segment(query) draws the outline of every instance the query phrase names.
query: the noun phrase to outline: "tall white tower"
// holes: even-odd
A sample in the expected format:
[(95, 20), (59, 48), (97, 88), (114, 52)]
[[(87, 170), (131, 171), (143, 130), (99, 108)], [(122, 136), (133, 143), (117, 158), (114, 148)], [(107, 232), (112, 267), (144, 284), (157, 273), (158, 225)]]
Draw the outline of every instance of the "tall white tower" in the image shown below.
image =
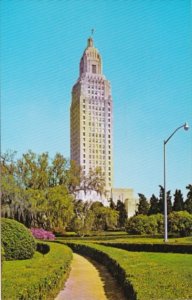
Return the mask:
[(70, 115), (71, 125), (71, 160), (75, 160), (82, 168), (85, 175), (89, 173), (90, 169), (94, 169), (97, 167), (101, 167), (105, 177), (105, 185), (106, 191), (110, 192), (113, 182), (113, 161), (112, 157), (113, 151), (112, 147), (113, 143), (112, 125), (113, 125), (112, 105), (112, 101), (110, 83), (105, 77), (102, 72), (102, 64), (101, 57), (98, 51), (94, 46), (92, 37), (88, 38), (87, 46), (80, 61), (80, 70), (79, 77), (72, 90), (72, 99)]

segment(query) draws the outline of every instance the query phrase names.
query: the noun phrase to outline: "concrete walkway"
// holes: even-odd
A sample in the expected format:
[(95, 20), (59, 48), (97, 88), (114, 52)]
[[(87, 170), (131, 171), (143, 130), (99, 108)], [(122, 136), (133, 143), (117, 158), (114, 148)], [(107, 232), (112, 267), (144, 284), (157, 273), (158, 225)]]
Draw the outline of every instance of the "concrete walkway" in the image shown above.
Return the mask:
[(94, 262), (94, 264), (84, 257), (74, 253), (73, 255), (73, 259), (71, 267), (71, 271), (68, 279), (65, 285), (63, 290), (61, 290), (55, 300), (115, 300), (124, 300), (126, 299), (116, 282), (108, 272), (105, 267), (98, 264)]

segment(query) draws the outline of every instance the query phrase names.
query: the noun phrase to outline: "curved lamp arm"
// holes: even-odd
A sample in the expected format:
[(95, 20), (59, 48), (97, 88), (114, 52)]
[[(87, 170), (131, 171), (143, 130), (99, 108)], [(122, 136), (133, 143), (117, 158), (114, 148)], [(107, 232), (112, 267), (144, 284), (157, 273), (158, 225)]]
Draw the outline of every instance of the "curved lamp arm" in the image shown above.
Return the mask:
[(179, 129), (184, 128), (184, 130), (188, 130), (189, 129), (189, 125), (186, 123), (180, 126), (176, 129), (175, 130), (168, 138), (168, 139), (164, 141), (164, 146), (171, 138)]

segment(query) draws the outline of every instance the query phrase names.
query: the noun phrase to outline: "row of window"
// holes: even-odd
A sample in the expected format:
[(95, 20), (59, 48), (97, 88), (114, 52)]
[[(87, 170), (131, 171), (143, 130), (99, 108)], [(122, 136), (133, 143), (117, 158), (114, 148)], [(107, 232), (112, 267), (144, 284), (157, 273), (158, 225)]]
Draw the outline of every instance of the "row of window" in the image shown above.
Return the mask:
[[(93, 133), (89, 133), (89, 140), (91, 137), (96, 138), (97, 141), (102, 142), (102, 139), (104, 143), (105, 142), (105, 138), (107, 138), (107, 136), (104, 135), (106, 134)], [(84, 138), (83, 138), (85, 142), (85, 135), (86, 135), (84, 131), (83, 134)], [(109, 139), (111, 136), (109, 133), (108, 136)], [(108, 140), (109, 142), (110, 144), (110, 140)]]
[(92, 100), (96, 99), (94, 100), (104, 100), (104, 96), (102, 95), (97, 95), (89, 94), (89, 96)]
[(96, 125), (100, 123), (98, 122), (102, 122), (100, 124), (102, 125), (107, 123), (108, 124), (112, 123), (110, 121), (106, 122), (105, 119), (100, 117), (96, 115), (89, 116), (89, 122), (91, 122), (92, 121), (95, 125), (96, 123)]
[(104, 92), (99, 92), (96, 90), (92, 90), (91, 92), (88, 88), (88, 94), (97, 95), (97, 94), (100, 95), (104, 96)]
[(103, 85), (104, 83), (103, 79), (101, 78), (100, 78), (96, 79), (98, 78), (88, 77), (87, 80), (88, 83), (93, 84), (99, 84)]
[[(103, 101), (96, 101), (93, 99), (89, 99), (89, 104), (93, 104), (94, 106), (94, 104), (97, 105), (98, 108), (98, 106), (105, 107), (105, 102)], [(108, 109), (110, 110), (111, 103), (109, 101), (108, 104)], [(85, 103), (85, 99), (84, 98), (83, 103)]]
[[(105, 124), (100, 123), (96, 124), (98, 123), (95, 124), (90, 127), (88, 127), (89, 131), (89, 132), (93, 132), (97, 131), (95, 130), (100, 128), (98, 127), (102, 127), (103, 131), (103, 135), (105, 131), (104, 132)], [(108, 132), (110, 132), (110, 127), (111, 127), (109, 123), (108, 125)], [(101, 132), (100, 130), (99, 132)]]
[[(83, 148), (83, 150), (84, 154), (82, 155), (85, 155), (85, 151), (86, 153), (85, 148)], [(105, 145), (103, 145), (103, 149), (105, 149)], [(98, 145), (101, 147), (97, 147), (99, 148), (102, 148), (101, 145)], [(109, 156), (108, 159), (111, 159), (111, 156)], [(91, 149), (89, 149), (90, 154), (91, 153)], [(92, 153), (95, 153), (93, 151), (92, 149)], [(84, 158), (86, 157), (84, 156), (83, 156)], [(84, 145), (86, 144), (82, 144)], [(110, 152), (109, 154), (111, 154)], [(84, 147), (85, 147), (86, 146), (84, 146)], [(94, 147), (94, 149), (95, 149), (95, 148)]]
[[(105, 113), (98, 112), (95, 110), (91, 110), (90, 112), (89, 110), (89, 115), (92, 115), (94, 117), (100, 117), (101, 120), (102, 119), (104, 122), (105, 118), (101, 118), (102, 117), (105, 117), (106, 116)], [(111, 116), (109, 112), (108, 114), (108, 118), (112, 117)], [(87, 111), (83, 110), (83, 114), (87, 113), (85, 112)]]
[[(105, 113), (97, 112), (95, 110), (93, 111), (94, 110), (91, 111), (92, 113), (95, 117), (101, 117), (99, 118), (104, 117), (105, 117)], [(91, 113), (88, 114), (91, 115)]]
[(98, 133), (104, 134), (105, 132), (105, 128), (103, 124), (102, 127), (98, 128), (100, 127), (95, 127), (89, 128), (89, 131), (93, 132)]
[[(92, 105), (93, 106), (89, 105), (89, 109), (94, 109), (99, 111), (103, 110), (101, 111), (105, 111), (105, 108), (103, 107), (98, 106), (94, 105), (96, 106)], [(84, 106), (83, 107), (84, 109)]]
[[(104, 146), (105, 144), (105, 140), (103, 139), (104, 140), (99, 140), (92, 138), (94, 139), (89, 139), (89, 143), (93, 145), (94, 143), (94, 147), (95, 146), (99, 144), (102, 144), (102, 142)], [(84, 142), (83, 144), (84, 148), (86, 146)], [(110, 141), (108, 140), (109, 145), (110, 143)]]
[[(95, 104), (93, 103), (98, 104), (99, 102), (97, 101), (92, 100), (94, 99), (89, 99), (89, 103), (91, 103)], [(108, 106), (111, 106), (111, 102), (109, 100), (108, 102)], [(99, 103), (101, 103), (102, 107), (104, 104), (104, 102), (103, 101)], [(87, 102), (85, 101), (87, 100), (83, 99), (83, 103)]]
[(100, 122), (104, 123), (105, 122), (105, 118), (103, 118), (99, 116), (94, 113), (91, 114), (91, 112), (89, 112), (89, 121), (93, 120), (95, 122)]
[(91, 89), (89, 88), (93, 89), (104, 90), (104, 86), (102, 85), (94, 84), (96, 85), (88, 85), (88, 89)]
[[(106, 151), (105, 150), (101, 150), (93, 149), (92, 150), (90, 149), (89, 153), (94, 153), (95, 154), (96, 152), (96, 155), (100, 154), (104, 154), (105, 156)], [(111, 155), (111, 151), (109, 149), (108, 151), (108, 155)], [(92, 155), (92, 157), (91, 156), (90, 154), (89, 157), (90, 158), (95, 158), (94, 157), (94, 155)], [(83, 154), (83, 158), (86, 158), (86, 154)]]
[[(92, 105), (93, 106), (89, 105), (89, 110), (94, 111), (100, 111), (101, 113), (101, 111), (105, 112), (105, 108), (103, 106), (103, 108), (99, 106), (94, 105), (96, 106)], [(83, 112), (85, 112), (86, 108), (85, 104), (84, 106), (83, 104)], [(108, 116), (110, 116), (110, 109), (108, 109)]]

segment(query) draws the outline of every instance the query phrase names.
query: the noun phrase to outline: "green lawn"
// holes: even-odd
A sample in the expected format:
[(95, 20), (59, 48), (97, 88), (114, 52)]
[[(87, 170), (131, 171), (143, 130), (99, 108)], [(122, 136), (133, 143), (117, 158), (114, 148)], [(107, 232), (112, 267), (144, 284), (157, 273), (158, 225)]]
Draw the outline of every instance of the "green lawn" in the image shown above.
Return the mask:
[(63, 284), (66, 278), (69, 268), (70, 263), (72, 258), (72, 251), (67, 247), (62, 245), (50, 243), (45, 243), (50, 245), (50, 252), (44, 256), (38, 252), (36, 252), (32, 259), (25, 260), (5, 261), (3, 262), (2, 275), (2, 299), (6, 300), (19, 299), (53, 299), (59, 288), (61, 283)]
[[(94, 243), (86, 239), (82, 243), (82, 239), (78, 240), (73, 240), (75, 244), (82, 244), (89, 248), (93, 248), (97, 250), (105, 253), (117, 263), (125, 272), (127, 281), (131, 282), (137, 295), (138, 300), (160, 300), (192, 299), (192, 256), (188, 254), (154, 253), (148, 252), (132, 252), (120, 249), (105, 246)], [(68, 247), (59, 244), (53, 243), (48, 243), (51, 249), (49, 253), (45, 255), (36, 252), (33, 258), (28, 260), (14, 261), (7, 261), (3, 262), (2, 277), (2, 300), (30, 299), (44, 299), (49, 300), (53, 299), (66, 279), (72, 257), (72, 252)], [(156, 242), (157, 244), (158, 239), (154, 238), (129, 237), (117, 238), (122, 235), (119, 232), (118, 235), (113, 234), (114, 238), (112, 241), (121, 241), (133, 243), (138, 242), (149, 243)], [(191, 237), (187, 238), (175, 239), (169, 240), (173, 243), (191, 243)], [(104, 241), (100, 236), (95, 242)], [(71, 239), (66, 238), (64, 242), (71, 242)], [(108, 241), (108, 235), (103, 236)], [(162, 238), (158, 241), (162, 244)]]
[(87, 242), (83, 244), (87, 247), (91, 247), (105, 253), (117, 263), (126, 273), (126, 278), (132, 285), (137, 295), (138, 300), (155, 300), (162, 299), (160, 300), (192, 299), (192, 256), (188, 254), (152, 253), (150, 252), (131, 252), (119, 249), (88, 243)]

